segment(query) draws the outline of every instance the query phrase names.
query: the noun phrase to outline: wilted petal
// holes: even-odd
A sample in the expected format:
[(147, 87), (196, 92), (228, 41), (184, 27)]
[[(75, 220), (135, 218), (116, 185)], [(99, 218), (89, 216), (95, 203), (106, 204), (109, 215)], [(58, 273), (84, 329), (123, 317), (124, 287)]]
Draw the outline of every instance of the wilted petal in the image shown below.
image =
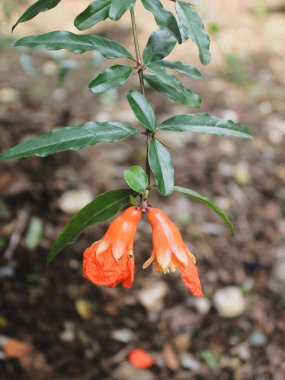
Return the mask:
[(198, 269), (196, 265), (190, 261), (189, 262), (187, 266), (183, 266), (179, 269), (181, 269), (181, 275), (182, 279), (186, 286), (194, 296), (199, 297), (203, 297), (203, 293), (199, 277), (199, 274)]

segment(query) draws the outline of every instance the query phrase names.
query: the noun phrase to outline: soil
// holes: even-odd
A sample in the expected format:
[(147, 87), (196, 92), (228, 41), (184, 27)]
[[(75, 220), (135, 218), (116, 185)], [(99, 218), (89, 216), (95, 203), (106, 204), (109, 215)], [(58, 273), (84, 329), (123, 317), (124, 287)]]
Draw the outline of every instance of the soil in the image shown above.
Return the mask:
[[(31, 343), (34, 352), (21, 360), (10, 359), (0, 360), (0, 380), (65, 380), (153, 380), (209, 380), (283, 380), (285, 376), (285, 211), (285, 94), (284, 49), (285, 17), (279, 1), (268, 1), (268, 13), (260, 12), (261, 3), (250, 1), (229, 6), (228, 1), (218, 0), (207, 6), (202, 0), (199, 8), (209, 26), (218, 20), (220, 31), (214, 35), (212, 44), (213, 64), (203, 68), (194, 57), (197, 53), (190, 43), (171, 56), (196, 65), (202, 70), (205, 81), (184, 81), (203, 98), (202, 111), (239, 121), (251, 127), (254, 139), (249, 141), (185, 134), (164, 134), (160, 137), (170, 147), (176, 172), (175, 183), (193, 189), (211, 198), (228, 213), (235, 226), (236, 233), (233, 239), (219, 218), (203, 205), (178, 194), (166, 199), (151, 193), (151, 204), (163, 209), (179, 226), (197, 259), (206, 300), (204, 304), (195, 301), (183, 285), (178, 273), (163, 275), (140, 269), (151, 251), (151, 231), (145, 219), (140, 225), (135, 245), (137, 270), (133, 289), (95, 287), (83, 279), (81, 271), (82, 251), (106, 231), (107, 223), (86, 230), (74, 245), (69, 246), (47, 268), (46, 255), (63, 226), (71, 217), (62, 207), (62, 195), (72, 190), (80, 190), (95, 196), (104, 191), (125, 186), (122, 171), (133, 164), (144, 165), (145, 137), (134, 138), (112, 145), (104, 144), (76, 152), (65, 152), (45, 158), (30, 158), (0, 163), (0, 334)], [(124, 96), (125, 90), (139, 86), (136, 76), (116, 91), (97, 97), (88, 93), (87, 85), (91, 78), (108, 63), (90, 55), (78, 56), (37, 52), (16, 51), (6, 33), (1, 40), (0, 73), (0, 150), (5, 150), (25, 139), (62, 126), (77, 125), (87, 120), (121, 120), (137, 125)], [(229, 286), (241, 289), (247, 308), (234, 318), (222, 317), (215, 306), (214, 297), (217, 291)], [(147, 94), (161, 120), (171, 115), (196, 111), (166, 100), (159, 94), (147, 89)], [(128, 17), (124, 17), (116, 33), (114, 23), (98, 29), (101, 34), (109, 38), (115, 38), (132, 49), (131, 31)], [(144, 349), (155, 358), (155, 365), (145, 371), (129, 365), (128, 355), (136, 347)], [(52, 13), (17, 30), (17, 36), (23, 36), (29, 28), (35, 33), (51, 30), (50, 25), (41, 21), (56, 13)], [(140, 37), (144, 42), (153, 25), (151, 17), (140, 9), (138, 17)], [(60, 64), (72, 59), (74, 67), (60, 85), (58, 78)], [(151, 305), (144, 304), (142, 294), (151, 294), (151, 289), (158, 289)], [(78, 11), (78, 5), (69, 9), (68, 17)], [(66, 16), (63, 22), (66, 30), (70, 24)]]

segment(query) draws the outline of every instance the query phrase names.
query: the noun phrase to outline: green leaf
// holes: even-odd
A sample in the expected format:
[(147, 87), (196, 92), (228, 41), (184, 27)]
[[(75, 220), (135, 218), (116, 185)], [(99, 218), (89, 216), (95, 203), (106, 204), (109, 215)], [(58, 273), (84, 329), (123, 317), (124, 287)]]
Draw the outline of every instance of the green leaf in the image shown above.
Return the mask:
[(121, 85), (125, 83), (132, 72), (133, 68), (129, 66), (119, 65), (115, 65), (106, 69), (100, 73), (90, 82), (89, 87), (90, 91), (95, 94), (104, 92)]
[(113, 59), (114, 58), (128, 58), (134, 61), (134, 57), (121, 45), (114, 41), (92, 34), (87, 34), (79, 35), (65, 31), (55, 31), (50, 33), (34, 36), (28, 36), (18, 40), (15, 44), (16, 47), (20, 46), (32, 48), (37, 47), (43, 47), (49, 50), (55, 50), (66, 49), (71, 52), (79, 54), (89, 51), (97, 51), (107, 58)]
[(109, 17), (113, 20), (117, 20), (121, 18), (126, 11), (133, 8), (135, 4), (136, 0), (112, 0), (112, 1), (109, 13)]
[(156, 65), (162, 68), (170, 68), (193, 79), (201, 79), (202, 77), (200, 71), (193, 66), (191, 65), (181, 63), (183, 62), (177, 61), (173, 61), (162, 60), (154, 62)]
[(38, 15), (40, 13), (51, 9), (57, 6), (61, 0), (38, 0), (38, 1), (31, 5), (20, 17), (12, 28), (12, 33), (16, 27), (19, 23), (22, 23), (32, 19)]
[(131, 189), (120, 189), (118, 190), (114, 190), (100, 194), (96, 198), (77, 213), (66, 225), (55, 242), (48, 255), (47, 262), (50, 263), (61, 250), (66, 246), (76, 242), (81, 233), (87, 228), (95, 224), (103, 222), (115, 216), (119, 210), (130, 202), (130, 195), (137, 196)]
[(190, 196), (194, 198), (210, 208), (211, 209), (225, 222), (232, 234), (233, 236), (234, 234), (234, 228), (232, 223), (227, 216), (213, 201), (202, 195), (192, 190), (185, 188), (177, 186), (174, 186), (174, 191), (180, 192)]
[(171, 157), (169, 153), (165, 147), (156, 139), (152, 139), (149, 144), (148, 151), (148, 158), (151, 170), (155, 176), (158, 189), (161, 195), (165, 196), (169, 195), (173, 192), (174, 180), (174, 169), (172, 165)]
[(160, 29), (152, 33), (143, 52), (143, 59), (144, 63), (148, 63), (154, 61), (160, 60), (169, 55), (174, 48), (177, 42), (172, 33), (167, 29)]
[(138, 133), (137, 129), (126, 124), (115, 122), (106, 122), (100, 123), (91, 121), (77, 126), (71, 126), (54, 130), (42, 136), (35, 137), (17, 145), (0, 155), (0, 160), (6, 160), (25, 157), (35, 156), (44, 157), (56, 153), (68, 150), (77, 150), (91, 146), (101, 142), (115, 142)]
[(195, 107), (200, 107), (201, 102), (201, 98), (196, 94), (189, 89), (186, 88), (177, 77), (165, 71), (154, 63), (147, 64), (147, 68), (157, 75), (152, 75), (144, 74), (144, 78), (150, 86), (159, 92), (171, 99), (182, 104)]
[(138, 205), (139, 207), (139, 204), (135, 198), (131, 195), (130, 196), (130, 200), (132, 204), (133, 205), (137, 207)]
[(145, 172), (141, 167), (137, 166), (134, 166), (124, 171), (124, 178), (127, 183), (131, 189), (138, 193), (144, 193), (149, 185), (148, 178)]
[(156, 121), (155, 114), (151, 106), (146, 99), (140, 92), (136, 91), (129, 91), (126, 95), (128, 101), (133, 111), (137, 118), (143, 126), (147, 129), (152, 132), (154, 132), (156, 128)]
[(104, 20), (109, 17), (109, 11), (111, 4), (111, 0), (95, 0), (80, 14), (77, 16), (74, 22), (75, 27), (79, 30), (85, 30), (92, 27), (98, 23), (99, 22)]
[(206, 113), (200, 113), (196, 114), (192, 114), (178, 115), (170, 118), (161, 123), (159, 129), (164, 130), (178, 132), (190, 132), (204, 134), (208, 134), (224, 136), (232, 136), (244, 139), (248, 139), (252, 138), (249, 129), (245, 126), (231, 120), (224, 120), (208, 114)]
[(207, 64), (211, 61), (210, 44), (210, 38), (208, 34), (205, 30), (204, 26), (198, 14), (194, 11), (193, 6), (185, 2), (177, 0), (176, 3), (176, 9), (180, 24), (181, 29), (186, 39), (191, 38), (192, 40), (197, 46), (199, 50), (199, 55), (200, 59), (203, 64)]
[(159, 0), (142, 0), (142, 3), (145, 8), (151, 12), (152, 12), (155, 18), (156, 22), (159, 27), (168, 29), (173, 35), (180, 44), (182, 40), (179, 28), (176, 20), (173, 14), (165, 9)]

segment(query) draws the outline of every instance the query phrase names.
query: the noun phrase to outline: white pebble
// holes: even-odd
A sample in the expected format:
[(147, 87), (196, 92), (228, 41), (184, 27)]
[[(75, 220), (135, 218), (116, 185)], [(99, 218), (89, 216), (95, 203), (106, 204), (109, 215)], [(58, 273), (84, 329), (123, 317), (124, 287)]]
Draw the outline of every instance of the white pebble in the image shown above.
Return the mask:
[(220, 289), (215, 293), (213, 298), (214, 304), (220, 316), (226, 318), (234, 318), (239, 316), (244, 313), (246, 307), (246, 303), (245, 298), (243, 294), (239, 288), (234, 286), (228, 286)]

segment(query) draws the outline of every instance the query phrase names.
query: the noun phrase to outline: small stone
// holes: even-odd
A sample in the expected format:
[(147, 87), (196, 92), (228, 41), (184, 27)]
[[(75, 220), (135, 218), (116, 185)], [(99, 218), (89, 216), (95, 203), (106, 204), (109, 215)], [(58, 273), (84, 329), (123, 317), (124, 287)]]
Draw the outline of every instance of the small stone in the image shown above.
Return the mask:
[(197, 371), (201, 368), (202, 364), (197, 360), (189, 353), (185, 352), (182, 352), (180, 356), (180, 362), (182, 367), (193, 371)]
[(248, 164), (245, 162), (240, 162), (235, 166), (233, 171), (234, 179), (241, 185), (246, 185), (250, 183), (251, 178)]
[(68, 321), (64, 322), (64, 329), (60, 334), (59, 336), (62, 341), (68, 343), (70, 343), (74, 341), (75, 337), (74, 324), (71, 322), (66, 322)]
[(265, 334), (259, 331), (254, 331), (250, 336), (250, 338), (249, 338), (251, 346), (257, 347), (261, 347), (266, 345), (265, 344), (267, 343), (267, 338)]
[(2, 88), (0, 91), (0, 102), (5, 103), (12, 103), (18, 101), (20, 97), (19, 94), (19, 93), (16, 89), (10, 88)]
[(181, 333), (177, 335), (172, 339), (172, 342), (177, 351), (181, 352), (186, 351), (190, 348), (191, 344), (191, 337), (189, 334), (185, 333)]
[(68, 214), (74, 214), (78, 212), (91, 201), (93, 197), (89, 190), (85, 189), (73, 189), (75, 190), (70, 190), (65, 192), (58, 200), (58, 204), (61, 210)]
[(270, 141), (273, 145), (277, 145), (281, 143), (283, 139), (283, 134), (278, 130), (273, 130), (275, 129), (268, 131), (268, 137)]
[(147, 286), (140, 290), (137, 294), (138, 299), (141, 304), (150, 312), (157, 312), (161, 311), (164, 305), (164, 299), (168, 291), (168, 287), (164, 281), (157, 281), (155, 282), (149, 282)]
[(248, 362), (250, 359), (251, 355), (249, 345), (247, 341), (244, 342), (239, 344), (233, 347), (230, 351), (231, 354), (236, 355), (242, 360), (246, 362)]
[(226, 156), (230, 157), (235, 155), (237, 150), (236, 146), (232, 141), (228, 140), (223, 140), (219, 143), (218, 148), (220, 152), (220, 153)]
[(194, 304), (196, 308), (201, 315), (207, 315), (209, 312), (211, 307), (211, 303), (209, 299), (205, 297), (201, 298), (195, 298), (194, 300)]
[(92, 306), (89, 301), (80, 298), (75, 301), (75, 307), (77, 312), (82, 318), (86, 320), (91, 319), (92, 315)]
[(54, 61), (50, 61), (52, 60), (48, 61), (47, 61), (43, 64), (42, 69), (43, 74), (47, 76), (51, 76), (55, 75), (58, 71), (58, 64)]
[(69, 266), (71, 269), (78, 270), (81, 266), (81, 262), (78, 260), (74, 259), (70, 259), (69, 262)]
[(129, 329), (117, 329), (119, 330), (114, 330), (111, 335), (113, 339), (119, 341), (123, 343), (128, 343), (135, 340), (136, 337), (134, 333)]
[(226, 287), (220, 289), (215, 293), (213, 298), (214, 304), (220, 316), (226, 318), (234, 318), (239, 316), (244, 313), (246, 307), (246, 303), (245, 298), (239, 287), (230, 286)]
[(0, 279), (5, 278), (10, 278), (14, 276), (15, 272), (14, 268), (10, 265), (5, 265), (7, 266), (2, 266), (0, 269)]
[(229, 163), (222, 161), (218, 164), (218, 169), (220, 174), (224, 177), (231, 177), (233, 172), (233, 165)]
[(26, 235), (25, 239), (25, 243), (28, 249), (32, 251), (36, 249), (40, 243), (42, 239), (43, 231), (44, 229), (43, 222), (40, 218), (36, 217), (32, 217)]

